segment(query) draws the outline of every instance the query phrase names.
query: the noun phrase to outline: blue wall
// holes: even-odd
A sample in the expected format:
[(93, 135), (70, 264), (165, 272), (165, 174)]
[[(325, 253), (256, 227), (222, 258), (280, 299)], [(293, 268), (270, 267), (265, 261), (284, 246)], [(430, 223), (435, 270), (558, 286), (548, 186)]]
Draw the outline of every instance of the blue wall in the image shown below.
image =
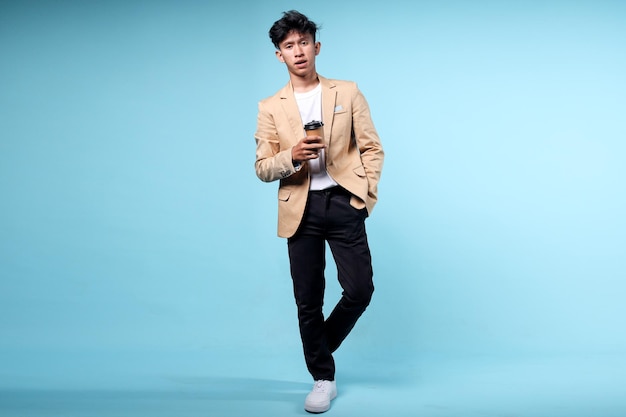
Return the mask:
[[(626, 123), (626, 5), (618, 1), (336, 2), (321, 0), (316, 3), (275, 1), (271, 7), (236, 0), (217, 5), (207, 2), (3, 2), (0, 7), (0, 362), (9, 367), (3, 386), (43, 352), (118, 351), (192, 351), (300, 349), (284, 239), (276, 238), (276, 184), (262, 184), (253, 173), (257, 102), (287, 83), (287, 72), (276, 59), (266, 32), (282, 11), (297, 8), (322, 25), (318, 71), (326, 77), (356, 80), (368, 99), (387, 154), (378, 206), (368, 221), (377, 289), (373, 303), (355, 330), (352, 348), (409, 355), (419, 352), (558, 353), (624, 352), (626, 212)], [(331, 261), (328, 305), (339, 296)]]

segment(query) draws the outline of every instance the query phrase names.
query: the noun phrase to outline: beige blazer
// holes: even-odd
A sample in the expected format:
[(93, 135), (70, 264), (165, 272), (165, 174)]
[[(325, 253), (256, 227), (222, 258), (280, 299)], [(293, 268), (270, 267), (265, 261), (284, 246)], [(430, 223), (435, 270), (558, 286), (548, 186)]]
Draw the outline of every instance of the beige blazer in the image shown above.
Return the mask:
[[(377, 200), (377, 187), (382, 170), (384, 154), (381, 143), (372, 121), (366, 100), (354, 82), (327, 79), (319, 76), (322, 89), (322, 115), (324, 126), (324, 139), (326, 146), (326, 168), (331, 177), (341, 186), (352, 193), (351, 205), (358, 209), (366, 208), (371, 213)], [(302, 219), (308, 196), (310, 177), (306, 162), (298, 172), (292, 162), (291, 148), (305, 136), (304, 129), (291, 84), (290, 82), (273, 96), (260, 101), (255, 137), (257, 146), (255, 167), (257, 176), (264, 182), (279, 180), (278, 201), (278, 236), (289, 237), (294, 235)]]

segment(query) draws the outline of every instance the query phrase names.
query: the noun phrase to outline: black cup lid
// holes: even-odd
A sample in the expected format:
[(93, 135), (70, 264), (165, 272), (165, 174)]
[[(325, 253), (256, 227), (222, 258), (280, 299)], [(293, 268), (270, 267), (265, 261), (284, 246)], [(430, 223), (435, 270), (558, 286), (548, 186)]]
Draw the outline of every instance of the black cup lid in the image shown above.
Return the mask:
[(304, 125), (304, 129), (307, 130), (314, 130), (319, 128), (323, 126), (323, 123), (320, 121), (314, 121), (316, 120), (309, 122), (308, 123)]

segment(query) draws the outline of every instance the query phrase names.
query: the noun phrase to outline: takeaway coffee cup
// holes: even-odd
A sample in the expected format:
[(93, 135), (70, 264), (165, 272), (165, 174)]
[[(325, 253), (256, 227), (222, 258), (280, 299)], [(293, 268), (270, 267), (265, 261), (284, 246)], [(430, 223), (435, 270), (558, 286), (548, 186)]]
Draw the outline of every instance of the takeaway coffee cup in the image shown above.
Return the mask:
[(320, 121), (312, 121), (304, 125), (304, 129), (306, 133), (306, 136), (318, 136), (323, 137), (323, 123)]
[[(316, 121), (314, 120), (304, 125), (304, 129), (307, 137), (312, 136), (319, 136), (323, 138), (323, 123), (320, 121)], [(321, 158), (316, 162), (318, 163), (312, 162), (310, 163), (314, 164), (312, 167), (312, 172), (319, 172), (319, 164), (323, 164), (323, 158), (324, 156), (323, 149), (320, 150), (315, 150), (315, 154)]]

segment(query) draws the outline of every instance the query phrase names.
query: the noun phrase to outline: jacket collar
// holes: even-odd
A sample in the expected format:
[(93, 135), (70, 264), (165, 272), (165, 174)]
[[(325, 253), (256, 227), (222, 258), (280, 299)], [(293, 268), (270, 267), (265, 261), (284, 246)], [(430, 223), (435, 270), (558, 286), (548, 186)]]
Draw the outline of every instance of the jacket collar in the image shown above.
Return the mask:
[[(324, 140), (328, 145), (330, 141), (330, 134), (332, 126), (336, 99), (336, 85), (333, 81), (323, 77), (318, 74), (318, 78), (322, 88), (322, 117), (324, 125)], [(297, 142), (303, 135), (303, 126), (293, 89), (291, 82), (290, 80), (279, 92), (282, 106), (286, 114), (295, 136)]]

